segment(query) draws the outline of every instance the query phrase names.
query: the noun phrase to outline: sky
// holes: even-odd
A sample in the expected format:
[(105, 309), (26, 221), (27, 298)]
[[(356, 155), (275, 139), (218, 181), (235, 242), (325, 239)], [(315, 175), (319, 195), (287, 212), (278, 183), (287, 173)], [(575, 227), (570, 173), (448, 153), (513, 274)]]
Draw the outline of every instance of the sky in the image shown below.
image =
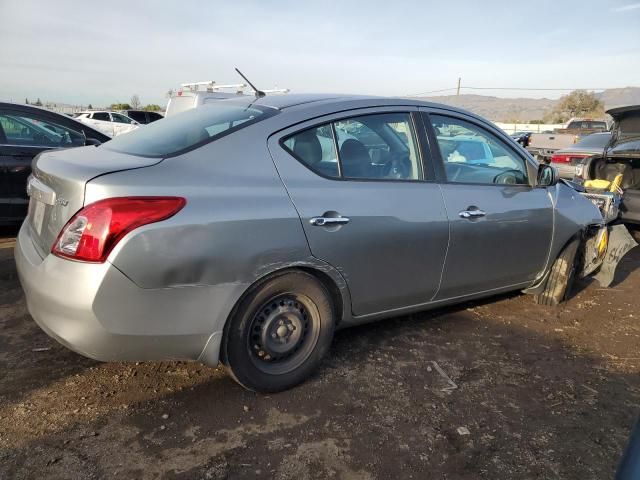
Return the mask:
[(220, 83), (241, 83), (233, 67), (239, 67), (258, 88), (288, 88), (295, 92), (333, 92), (401, 96), (430, 92), (434, 95), (452, 94), (458, 80), (461, 76), (462, 92), (508, 97), (557, 98), (564, 91), (473, 90), (465, 87), (601, 89), (640, 85), (640, 2), (625, 0), (536, 1), (530, 2), (480, 0), (432, 1), (428, 0), (358, 1), (244, 1), (42, 0), (0, 0), (0, 100), (23, 101), (27, 98), (78, 104), (107, 105), (114, 102), (127, 102), (136, 93), (143, 103), (167, 104), (166, 92), (186, 82), (214, 80)]

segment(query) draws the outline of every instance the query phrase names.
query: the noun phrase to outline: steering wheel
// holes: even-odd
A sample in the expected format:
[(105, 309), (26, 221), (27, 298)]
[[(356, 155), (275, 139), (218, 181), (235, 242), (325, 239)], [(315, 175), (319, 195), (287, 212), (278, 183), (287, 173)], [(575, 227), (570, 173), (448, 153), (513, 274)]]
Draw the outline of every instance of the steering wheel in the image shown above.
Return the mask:
[(390, 154), (392, 155), (384, 162), (382, 169), (383, 175), (385, 178), (404, 179), (411, 177), (411, 164), (409, 154), (404, 152)]
[(492, 183), (500, 184), (504, 184), (513, 185), (523, 183), (522, 180), (523, 175), (519, 170), (513, 169), (509, 169), (495, 176)]

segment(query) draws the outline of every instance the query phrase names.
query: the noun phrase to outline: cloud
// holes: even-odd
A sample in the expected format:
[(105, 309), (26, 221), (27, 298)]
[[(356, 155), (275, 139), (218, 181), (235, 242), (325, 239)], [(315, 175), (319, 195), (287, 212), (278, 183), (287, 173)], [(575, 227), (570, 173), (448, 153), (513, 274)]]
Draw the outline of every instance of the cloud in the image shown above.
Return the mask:
[(635, 4), (630, 4), (614, 8), (610, 11), (617, 12), (621, 12), (633, 10), (640, 9), (640, 3), (633, 3)]

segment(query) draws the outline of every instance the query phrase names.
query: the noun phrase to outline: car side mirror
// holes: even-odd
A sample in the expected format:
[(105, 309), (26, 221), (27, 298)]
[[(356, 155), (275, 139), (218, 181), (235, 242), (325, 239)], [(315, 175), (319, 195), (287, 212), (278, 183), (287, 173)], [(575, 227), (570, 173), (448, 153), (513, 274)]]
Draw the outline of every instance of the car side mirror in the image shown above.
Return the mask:
[(94, 145), (92, 146), (97, 146), (101, 145), (102, 142), (94, 138), (90, 138), (88, 136), (85, 140), (85, 146), (89, 146)]
[(559, 175), (556, 167), (546, 164), (540, 164), (538, 168), (537, 179), (537, 187), (546, 187), (553, 186), (557, 184), (559, 180)]

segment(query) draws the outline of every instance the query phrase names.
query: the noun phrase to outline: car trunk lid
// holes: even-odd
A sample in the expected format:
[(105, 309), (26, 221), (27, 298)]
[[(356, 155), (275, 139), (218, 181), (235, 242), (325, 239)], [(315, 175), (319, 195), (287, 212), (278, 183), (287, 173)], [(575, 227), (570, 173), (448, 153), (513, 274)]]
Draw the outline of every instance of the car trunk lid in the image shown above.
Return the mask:
[(606, 152), (606, 157), (610, 159), (621, 159), (640, 158), (640, 106), (630, 106), (628, 107), (615, 108), (607, 111), (614, 119), (614, 124), (612, 130), (613, 137)]
[(159, 163), (163, 159), (129, 155), (98, 147), (83, 147), (72, 149), (49, 151), (38, 156), (34, 161), (32, 173), (27, 186), (30, 199), (29, 212), (27, 220), (35, 245), (42, 257), (47, 255), (61, 230), (70, 218), (84, 206), (85, 186), (90, 180), (108, 173), (145, 167)]

